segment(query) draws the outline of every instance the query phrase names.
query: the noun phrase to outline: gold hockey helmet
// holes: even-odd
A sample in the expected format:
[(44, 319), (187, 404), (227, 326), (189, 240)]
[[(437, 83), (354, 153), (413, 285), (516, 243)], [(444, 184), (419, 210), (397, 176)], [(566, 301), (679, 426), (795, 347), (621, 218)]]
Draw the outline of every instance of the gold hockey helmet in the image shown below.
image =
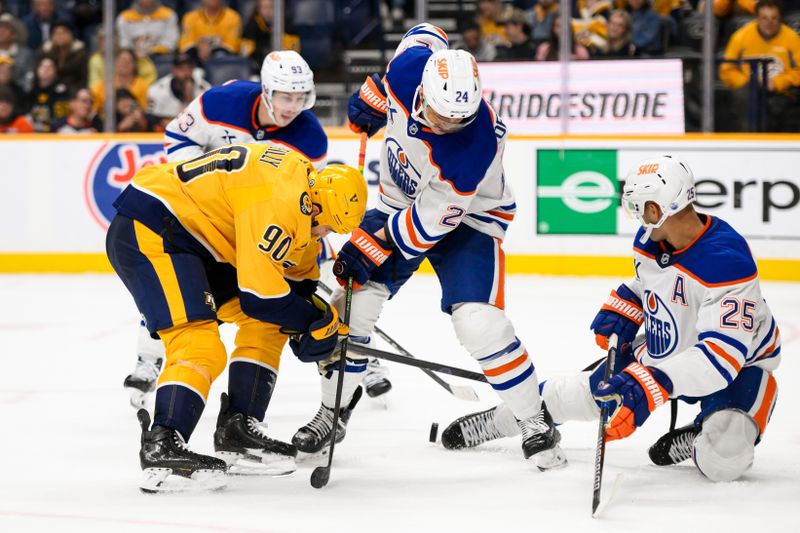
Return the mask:
[(335, 233), (344, 234), (349, 233), (358, 227), (366, 211), (367, 195), (367, 188), (365, 180), (361, 173), (356, 169), (346, 165), (332, 164), (327, 166), (315, 176), (312, 174), (310, 182), (311, 202), (319, 207), (320, 212), (315, 218), (316, 225), (330, 225)]

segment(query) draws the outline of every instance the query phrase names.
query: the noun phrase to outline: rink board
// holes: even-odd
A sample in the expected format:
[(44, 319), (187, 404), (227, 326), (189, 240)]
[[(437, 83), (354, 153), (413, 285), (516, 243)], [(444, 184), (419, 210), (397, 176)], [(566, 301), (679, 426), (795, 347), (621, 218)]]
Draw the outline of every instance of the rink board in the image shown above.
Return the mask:
[[(735, 135), (630, 136), (608, 137), (586, 136), (557, 137), (511, 136), (507, 143), (504, 161), (507, 181), (515, 189), (518, 211), (504, 243), (509, 273), (625, 276), (631, 273), (630, 249), (637, 224), (624, 214), (617, 199), (627, 171), (641, 159), (667, 153), (684, 158), (696, 173), (699, 209), (724, 218), (747, 237), (758, 260), (762, 279), (800, 281), (800, 135), (739, 136)], [(165, 161), (160, 135), (97, 135), (87, 136), (25, 135), (0, 139), (0, 157), (5, 163), (0, 179), (3, 208), (0, 212), (0, 272), (102, 272), (111, 270), (103, 254), (105, 231), (114, 212), (111, 204), (139, 167)], [(330, 130), (329, 161), (356, 165), (358, 138), (341, 130)], [(377, 189), (380, 143), (377, 138), (369, 143), (365, 170), (373, 203)]]

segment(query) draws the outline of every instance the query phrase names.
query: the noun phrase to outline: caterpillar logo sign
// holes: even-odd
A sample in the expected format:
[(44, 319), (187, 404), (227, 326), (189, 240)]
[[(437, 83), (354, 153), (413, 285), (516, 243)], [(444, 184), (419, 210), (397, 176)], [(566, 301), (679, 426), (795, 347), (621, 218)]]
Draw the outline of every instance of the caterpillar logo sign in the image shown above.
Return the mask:
[[(650, 150), (639, 149), (617, 150), (537, 150), (537, 234), (589, 234), (626, 235), (634, 233), (639, 224), (627, 217), (619, 206), (619, 193), (623, 188), (625, 174), (642, 160), (669, 153), (686, 161), (693, 170), (696, 180), (695, 205), (698, 210), (724, 218), (745, 236), (752, 239), (781, 237), (800, 238), (800, 175), (800, 155), (789, 151), (759, 152), (759, 163), (754, 162), (752, 153), (723, 150)], [(638, 174), (655, 172), (654, 165), (643, 165), (636, 170)]]

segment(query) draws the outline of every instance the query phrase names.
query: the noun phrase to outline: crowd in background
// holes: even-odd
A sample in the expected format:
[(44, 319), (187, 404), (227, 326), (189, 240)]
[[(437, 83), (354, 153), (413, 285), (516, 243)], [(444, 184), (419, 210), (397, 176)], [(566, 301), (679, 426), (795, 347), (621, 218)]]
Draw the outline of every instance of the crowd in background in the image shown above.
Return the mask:
[[(158, 131), (199, 93), (223, 78), (257, 76), (263, 57), (272, 50), (272, 0), (117, 0), (118, 12), (115, 17), (113, 89), (115, 93), (117, 132)], [(102, 19), (102, 0), (0, 0), (0, 132), (100, 132), (105, 94)], [(572, 5), (570, 57), (575, 60), (664, 56), (684, 44), (686, 20), (696, 21), (706, 6), (698, 0), (604, 0), (575, 0)], [(771, 116), (782, 117), (800, 107), (800, 35), (800, 0), (715, 0), (712, 8), (720, 23), (720, 54), (727, 58), (770, 57), (768, 83)], [(477, 0), (474, 13), (459, 17), (452, 46), (470, 51), (479, 61), (551, 61), (559, 59), (562, 28), (558, 0)], [(300, 51), (315, 71), (324, 72), (331, 62), (344, 31), (335, 24), (343, 0), (286, 0), (286, 31), (282, 37), (282, 48)], [(721, 64), (719, 78), (730, 90), (735, 103), (746, 105), (750, 66), (731, 62)], [(386, 0), (379, 11), (385, 22), (402, 27), (404, 13), (413, 18), (413, 0)]]

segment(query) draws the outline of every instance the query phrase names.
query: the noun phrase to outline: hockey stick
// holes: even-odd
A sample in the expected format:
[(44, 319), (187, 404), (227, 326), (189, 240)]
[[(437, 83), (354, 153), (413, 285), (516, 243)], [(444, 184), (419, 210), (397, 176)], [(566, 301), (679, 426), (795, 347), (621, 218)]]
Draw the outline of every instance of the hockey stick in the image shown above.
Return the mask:
[(359, 354), (365, 355), (406, 365), (463, 378), (474, 381), (488, 383), (486, 377), (481, 373), (475, 372), (460, 368), (429, 361), (418, 359), (411, 357), (368, 347), (359, 346), (357, 350)]
[(678, 408), (678, 399), (670, 399), (670, 432), (674, 431), (677, 422)]
[[(464, 385), (454, 385), (449, 383), (437, 375), (430, 369), (420, 367), (425, 374), (455, 397), (462, 400), (469, 401), (480, 401), (476, 392), (472, 387)], [(412, 359), (416, 359), (413, 355), (379, 327), (375, 326), (374, 331), (386, 342), (405, 356)], [(332, 294), (333, 290), (321, 281), (318, 286), (328, 294)], [(355, 350), (360, 350), (360, 347)]]
[[(596, 516), (596, 512), (600, 502), (602, 478), (604, 461), (606, 440), (606, 429), (605, 427), (606, 419), (609, 415), (607, 406), (601, 409), (598, 431), (594, 470), (593, 494), (592, 509), (592, 518)], [(617, 334), (611, 334), (608, 339), (608, 343), (609, 347), (607, 357), (605, 362), (606, 366), (604, 370), (604, 382), (607, 382), (610, 378), (614, 364), (617, 348)]]
[[(319, 489), (328, 484), (332, 464), (340, 413), (341, 401), (344, 377), (346, 369), (346, 362), (347, 348), (349, 335), (344, 335), (341, 344), (340, 358), (338, 368), (337, 386), (335, 398), (333, 421), (330, 438), (328, 462), (326, 466), (320, 466), (315, 468), (312, 473), (310, 480), (312, 487)], [(352, 298), (353, 284), (353, 278), (349, 277), (346, 292), (344, 326), (349, 327)]]

